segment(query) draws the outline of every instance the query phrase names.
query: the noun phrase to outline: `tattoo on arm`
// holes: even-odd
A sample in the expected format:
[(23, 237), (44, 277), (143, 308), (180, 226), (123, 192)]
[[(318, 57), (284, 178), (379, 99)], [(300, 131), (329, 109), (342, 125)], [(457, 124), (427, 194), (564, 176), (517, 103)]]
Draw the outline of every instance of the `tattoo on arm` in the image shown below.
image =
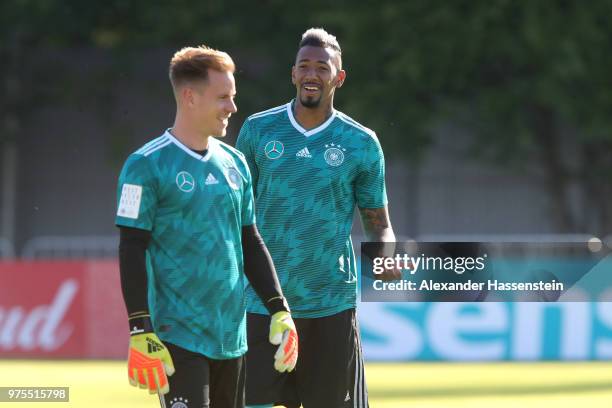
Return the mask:
[(390, 221), (387, 207), (380, 208), (359, 208), (365, 234), (368, 240), (372, 242), (391, 242), (395, 240), (395, 238)]
[(360, 211), (364, 228), (370, 231), (379, 231), (385, 228), (389, 227), (389, 220), (385, 208), (381, 208), (373, 209), (366, 208), (364, 209), (360, 209)]

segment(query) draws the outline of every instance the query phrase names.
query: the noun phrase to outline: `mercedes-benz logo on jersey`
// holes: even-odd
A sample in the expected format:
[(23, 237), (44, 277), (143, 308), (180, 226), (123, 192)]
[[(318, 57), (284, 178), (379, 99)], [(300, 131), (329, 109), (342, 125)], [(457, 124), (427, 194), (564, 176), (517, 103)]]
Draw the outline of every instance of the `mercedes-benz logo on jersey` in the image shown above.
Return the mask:
[(282, 155), (284, 151), (284, 145), (279, 141), (274, 140), (269, 142), (265, 145), (265, 146), (264, 150), (267, 158), (274, 160), (277, 159), (282, 156)]
[(331, 144), (327, 145), (326, 143), (325, 147), (327, 148), (324, 153), (324, 158), (327, 163), (331, 166), (340, 166), (343, 162), (345, 157), (343, 152), (347, 150), (343, 148), (339, 145)]
[(195, 189), (195, 180), (190, 173), (185, 171), (182, 171), (177, 174), (176, 179), (176, 184), (179, 189), (184, 192), (189, 193)]
[(227, 171), (227, 176), (228, 182), (233, 189), (238, 190), (240, 187), (241, 182), (240, 184), (241, 177), (239, 172), (234, 168), (228, 168)]

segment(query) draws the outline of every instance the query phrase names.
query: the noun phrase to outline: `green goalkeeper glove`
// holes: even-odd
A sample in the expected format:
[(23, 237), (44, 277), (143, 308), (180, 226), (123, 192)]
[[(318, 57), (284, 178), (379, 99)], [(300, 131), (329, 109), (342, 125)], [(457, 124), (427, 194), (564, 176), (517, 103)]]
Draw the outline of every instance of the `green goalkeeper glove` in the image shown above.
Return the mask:
[(175, 371), (171, 357), (167, 349), (157, 336), (153, 331), (149, 315), (140, 315), (130, 319), (130, 325), (131, 333), (128, 357), (128, 374), (130, 384), (142, 388), (148, 388), (150, 394), (158, 393), (165, 394), (169, 392), (169, 385), (167, 377), (172, 375)]
[(269, 335), (269, 341), (274, 345), (280, 345), (274, 357), (275, 359), (274, 365), (275, 369), (280, 372), (291, 371), (295, 368), (298, 356), (298, 336), (295, 325), (289, 312), (285, 311), (279, 311), (271, 316), (270, 330)]

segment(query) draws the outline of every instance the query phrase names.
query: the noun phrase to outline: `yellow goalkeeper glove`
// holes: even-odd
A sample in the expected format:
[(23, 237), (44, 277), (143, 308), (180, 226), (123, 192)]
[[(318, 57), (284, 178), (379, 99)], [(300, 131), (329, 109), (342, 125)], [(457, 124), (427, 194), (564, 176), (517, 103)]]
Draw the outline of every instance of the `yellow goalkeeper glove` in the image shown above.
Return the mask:
[(270, 343), (274, 345), (280, 345), (274, 357), (275, 359), (274, 365), (275, 369), (280, 372), (291, 371), (295, 368), (298, 356), (298, 336), (295, 325), (289, 312), (285, 311), (279, 311), (271, 316), (269, 339)]
[(131, 332), (128, 357), (128, 374), (130, 384), (142, 388), (148, 388), (150, 394), (158, 393), (165, 394), (169, 392), (169, 385), (167, 377), (172, 375), (175, 371), (172, 359), (167, 349), (154, 332), (148, 315), (141, 315), (130, 319), (130, 326)]

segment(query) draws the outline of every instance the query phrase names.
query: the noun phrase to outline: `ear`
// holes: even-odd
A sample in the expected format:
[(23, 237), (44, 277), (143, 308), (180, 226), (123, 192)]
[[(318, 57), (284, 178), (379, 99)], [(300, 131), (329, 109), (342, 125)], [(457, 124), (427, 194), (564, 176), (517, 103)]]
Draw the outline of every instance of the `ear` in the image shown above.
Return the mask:
[(291, 69), (291, 81), (293, 85), (296, 85), (296, 73), (295, 75), (296, 68), (294, 64)]
[(336, 76), (335, 82), (336, 84), (336, 88), (340, 88), (343, 84), (346, 78), (346, 72), (343, 70), (339, 70)]
[(181, 96), (183, 103), (184, 106), (187, 106), (192, 107), (195, 103), (194, 99), (194, 95), (193, 91), (190, 87), (186, 86), (181, 89)]

